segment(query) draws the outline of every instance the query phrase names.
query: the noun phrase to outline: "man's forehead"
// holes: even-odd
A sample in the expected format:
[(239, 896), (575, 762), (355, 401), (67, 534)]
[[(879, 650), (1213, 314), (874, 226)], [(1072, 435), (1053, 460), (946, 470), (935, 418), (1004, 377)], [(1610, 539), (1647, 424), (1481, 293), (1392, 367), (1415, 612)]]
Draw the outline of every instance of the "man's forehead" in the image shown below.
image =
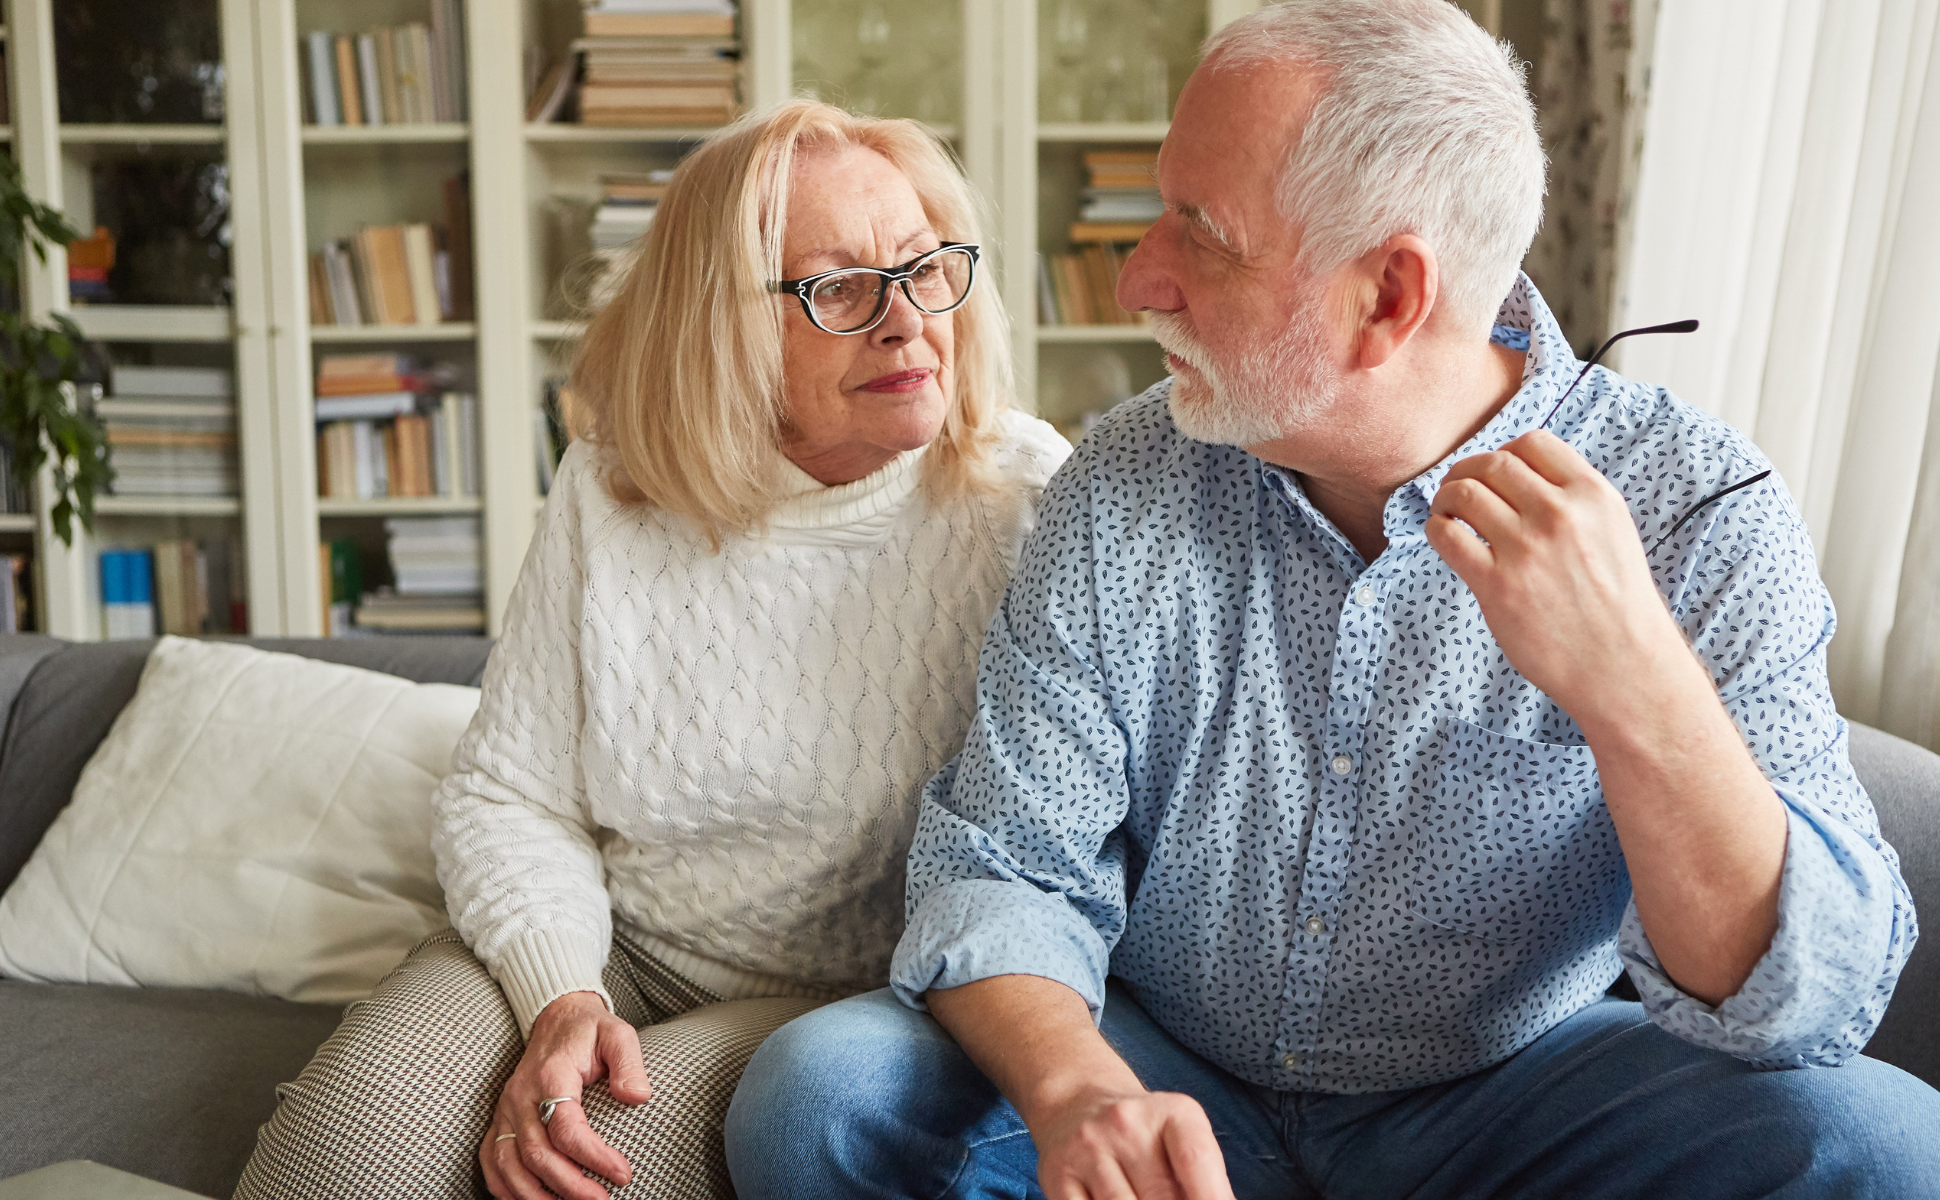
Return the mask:
[(1230, 244), (1228, 234), (1245, 228), (1250, 222), (1271, 221), (1277, 213), (1277, 185), (1288, 153), (1313, 99), (1314, 87), (1308, 72), (1286, 64), (1203, 65), (1186, 84), (1170, 131), (1160, 150), (1158, 173), (1162, 198), (1190, 221)]

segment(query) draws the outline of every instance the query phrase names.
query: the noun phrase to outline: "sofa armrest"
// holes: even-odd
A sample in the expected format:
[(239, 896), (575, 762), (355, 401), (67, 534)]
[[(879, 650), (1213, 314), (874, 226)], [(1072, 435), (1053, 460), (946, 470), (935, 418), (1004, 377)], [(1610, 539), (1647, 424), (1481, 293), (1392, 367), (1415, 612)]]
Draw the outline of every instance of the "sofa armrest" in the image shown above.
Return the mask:
[(1900, 856), (1902, 875), (1912, 893), (1917, 913), (1927, 919), (1926, 935), (1916, 945), (1900, 977), (1889, 1008), (1865, 1053), (1906, 1070), (1933, 1085), (1940, 1086), (1940, 971), (1940, 835), (1940, 756), (1882, 731), (1854, 723), (1850, 727), (1850, 756), (1855, 771), (1876, 807), (1883, 836)]

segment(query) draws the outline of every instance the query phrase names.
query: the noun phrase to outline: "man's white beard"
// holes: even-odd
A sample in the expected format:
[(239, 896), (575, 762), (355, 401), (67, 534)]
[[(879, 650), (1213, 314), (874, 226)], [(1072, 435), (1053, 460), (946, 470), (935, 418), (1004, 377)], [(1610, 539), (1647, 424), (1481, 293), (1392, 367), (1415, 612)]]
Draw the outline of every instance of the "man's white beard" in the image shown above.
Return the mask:
[(1216, 365), (1181, 313), (1151, 312), (1151, 323), (1159, 345), (1194, 369), (1174, 376), (1168, 404), (1175, 424), (1186, 436), (1206, 443), (1244, 447), (1291, 437), (1332, 405), (1341, 390), (1342, 379), (1327, 357), (1325, 328), (1320, 313), (1322, 289), (1315, 288), (1296, 305), (1296, 316), (1271, 342), (1245, 352), (1231, 363)]

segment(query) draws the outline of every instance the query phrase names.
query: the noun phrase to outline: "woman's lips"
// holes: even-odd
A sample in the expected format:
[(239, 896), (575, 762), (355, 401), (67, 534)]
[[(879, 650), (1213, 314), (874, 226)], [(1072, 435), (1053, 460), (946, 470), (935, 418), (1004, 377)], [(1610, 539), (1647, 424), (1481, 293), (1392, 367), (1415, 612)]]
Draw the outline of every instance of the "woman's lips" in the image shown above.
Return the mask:
[(907, 393), (921, 390), (929, 381), (933, 373), (930, 369), (921, 368), (890, 373), (876, 378), (862, 385), (860, 390), (885, 393)]

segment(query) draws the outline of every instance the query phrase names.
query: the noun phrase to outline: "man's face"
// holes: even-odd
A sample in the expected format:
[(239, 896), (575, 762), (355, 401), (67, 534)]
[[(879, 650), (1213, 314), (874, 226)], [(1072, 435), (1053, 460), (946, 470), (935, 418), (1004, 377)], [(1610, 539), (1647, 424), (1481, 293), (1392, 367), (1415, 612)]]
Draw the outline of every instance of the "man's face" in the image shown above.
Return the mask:
[(1291, 436), (1326, 412), (1339, 393), (1342, 375), (1326, 278), (1313, 278), (1296, 265), (1300, 237), (1280, 213), (1275, 190), (1282, 165), (1315, 94), (1306, 76), (1281, 70), (1250, 68), (1194, 74), (1184, 90), (1157, 165), (1158, 183), (1168, 210), (1139, 243), (1121, 274), (1118, 298), (1127, 309), (1151, 309), (1153, 326), (1174, 377), (1171, 408), (1182, 431), (1202, 441), (1247, 446)]

